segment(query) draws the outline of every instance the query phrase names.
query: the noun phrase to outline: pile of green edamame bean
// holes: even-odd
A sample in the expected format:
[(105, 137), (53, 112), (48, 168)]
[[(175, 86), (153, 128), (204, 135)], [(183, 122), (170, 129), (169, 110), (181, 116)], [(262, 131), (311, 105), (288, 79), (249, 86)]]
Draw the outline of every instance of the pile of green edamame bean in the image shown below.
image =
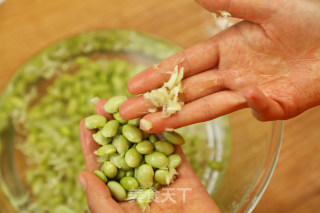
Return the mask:
[(145, 210), (153, 199), (155, 194), (154, 190), (158, 190), (163, 185), (168, 185), (173, 182), (177, 174), (176, 169), (181, 163), (181, 155), (173, 153), (175, 150), (174, 145), (181, 145), (185, 142), (182, 136), (176, 132), (161, 132), (161, 141), (155, 134), (151, 134), (139, 129), (140, 117), (129, 121), (123, 119), (118, 112), (121, 104), (127, 100), (126, 96), (115, 96), (108, 101), (104, 107), (106, 112), (113, 115), (114, 120), (107, 121), (106, 117), (99, 115), (91, 115), (85, 119), (85, 127), (88, 129), (97, 129), (97, 131), (93, 136), (94, 141), (101, 145), (95, 152), (101, 165), (101, 170), (94, 171), (96, 176), (106, 183), (114, 199), (120, 201), (135, 199), (142, 210)]

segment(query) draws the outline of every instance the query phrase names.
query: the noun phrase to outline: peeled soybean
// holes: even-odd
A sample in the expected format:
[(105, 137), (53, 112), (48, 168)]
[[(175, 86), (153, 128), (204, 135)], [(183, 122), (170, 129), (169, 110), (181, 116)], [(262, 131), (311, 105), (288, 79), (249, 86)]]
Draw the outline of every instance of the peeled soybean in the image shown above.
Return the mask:
[(116, 149), (115, 146), (114, 146), (110, 144), (106, 144), (108, 145), (104, 145), (97, 149), (96, 154), (97, 155), (101, 157), (105, 156), (109, 156), (115, 153), (116, 153)]
[(148, 154), (153, 152), (154, 146), (150, 141), (146, 140), (145, 140), (141, 142), (136, 145), (136, 149), (139, 153), (144, 154)]
[(85, 120), (85, 127), (88, 129), (96, 129), (101, 128), (105, 125), (107, 120), (106, 119), (104, 116), (100, 115), (92, 115), (88, 117)]
[(125, 176), (129, 177), (133, 177), (134, 175), (134, 170), (132, 169), (127, 171), (126, 172)]
[(107, 113), (111, 113), (112, 114), (118, 112), (119, 109), (123, 102), (124, 103), (127, 99), (127, 97), (125, 96), (116, 96), (112, 98), (108, 100), (109, 101), (105, 104), (104, 108)]
[(158, 140), (159, 139), (155, 136), (157, 135), (151, 134), (149, 137), (149, 141), (153, 143), (157, 142)]
[(116, 149), (119, 154), (124, 154), (128, 151), (130, 143), (129, 145), (129, 143), (127, 139), (122, 135), (117, 135), (113, 140), (112, 144), (114, 145)]
[(155, 143), (154, 144), (155, 150), (159, 152), (161, 152), (168, 156), (169, 155), (171, 155), (174, 151), (174, 147), (171, 143), (163, 141), (159, 141)]
[(131, 148), (126, 152), (125, 156), (125, 160), (128, 165), (133, 168), (134, 168), (140, 165), (140, 163), (142, 159), (142, 155), (137, 151), (135, 147), (132, 148)]
[(154, 151), (156, 152), (151, 153), (146, 155), (145, 158), (146, 163), (150, 165), (155, 168), (164, 168), (168, 166), (169, 162), (169, 161), (168, 157), (164, 154), (160, 152)]
[(156, 181), (162, 185), (169, 185), (171, 181), (170, 176), (170, 172), (167, 170), (158, 169), (155, 173), (155, 181)]
[(169, 163), (168, 167), (171, 168), (176, 168), (181, 164), (182, 160), (181, 156), (177, 154), (173, 154), (168, 157), (169, 161)]
[(124, 201), (126, 198), (127, 193), (126, 192), (124, 188), (119, 183), (115, 181), (109, 181), (107, 184), (108, 187), (111, 193), (112, 197), (118, 201)]
[(137, 143), (142, 141), (142, 134), (140, 130), (135, 126), (133, 125), (127, 124), (122, 127), (122, 133), (130, 142)]
[(116, 167), (127, 171), (128, 170), (132, 169), (126, 162), (124, 158), (124, 156), (118, 155), (114, 155), (110, 157), (110, 160)]
[(126, 173), (126, 171), (122, 169), (118, 169), (117, 174), (115, 177), (115, 179), (120, 179), (124, 177)]
[(123, 177), (122, 179), (121, 177), (120, 183), (123, 187), (125, 190), (130, 191), (138, 189), (139, 185), (138, 181), (133, 177)]
[(182, 136), (178, 133), (173, 131), (174, 132), (162, 132), (161, 134), (166, 140), (174, 145), (183, 145), (185, 142)]
[(101, 130), (102, 135), (107, 138), (113, 137), (117, 134), (119, 127), (119, 122), (116, 120), (112, 120), (108, 122), (103, 126), (103, 128)]
[(99, 170), (95, 170), (94, 173), (98, 178), (104, 182), (107, 182), (108, 180), (106, 176), (103, 172)]
[(107, 162), (104, 162), (101, 168), (102, 172), (109, 178), (114, 178), (117, 174), (117, 168), (114, 164), (109, 161), (105, 161)]
[(111, 142), (112, 140), (112, 138), (107, 138), (102, 135), (101, 131), (100, 129), (97, 133), (93, 134), (93, 137), (94, 141), (101, 145), (105, 145)]
[(140, 187), (144, 188), (148, 188), (152, 186), (153, 184), (154, 171), (151, 165), (147, 164), (143, 164), (137, 168), (136, 172), (135, 177), (138, 181), (140, 185)]
[(113, 114), (114, 119), (116, 120), (121, 124), (126, 124), (128, 121), (122, 118), (119, 112), (117, 112)]
[(135, 119), (130, 120), (129, 119), (128, 124), (136, 126), (139, 126), (141, 118), (137, 118)]

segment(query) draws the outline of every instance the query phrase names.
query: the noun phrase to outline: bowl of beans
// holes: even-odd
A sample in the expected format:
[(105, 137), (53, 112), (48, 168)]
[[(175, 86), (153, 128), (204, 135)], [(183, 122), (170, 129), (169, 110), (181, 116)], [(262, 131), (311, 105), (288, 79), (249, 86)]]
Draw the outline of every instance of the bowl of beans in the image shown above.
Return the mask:
[[(153, 21), (167, 27), (173, 18), (181, 19), (191, 12), (198, 12), (202, 9), (195, 3), (184, 3), (180, 1), (173, 3), (168, 2), (166, 7), (155, 9), (154, 14), (148, 14), (130, 22), (130, 18), (156, 3), (147, 3), (124, 15), (125, 22), (118, 25), (111, 21), (101, 30), (92, 30), (90, 22), (82, 29), (76, 29), (68, 34), (61, 34), (61, 39), (55, 42), (51, 41), (21, 66), (2, 92), (0, 102), (0, 204), (5, 212), (89, 212), (84, 192), (77, 180), (77, 175), (86, 168), (80, 144), (79, 123), (84, 118), (89, 118), (86, 127), (97, 131), (93, 138), (101, 147), (95, 151), (101, 164), (101, 169), (94, 172), (99, 178), (105, 182), (117, 200), (138, 199), (131, 189), (138, 189), (141, 184), (158, 189), (154, 182), (163, 185), (178, 177), (176, 169), (179, 165), (179, 155), (174, 154), (174, 145), (180, 145), (193, 169), (222, 212), (250, 212), (255, 206), (262, 195), (272, 175), (280, 149), (283, 126), (281, 121), (269, 122), (258, 122), (247, 108), (204, 123), (200, 123), (178, 129), (173, 132), (164, 132), (160, 135), (146, 134), (138, 128), (139, 120), (123, 121), (116, 111), (109, 109), (115, 120), (105, 121), (95, 113), (95, 106), (98, 100), (133, 96), (127, 91), (126, 84), (133, 75), (178, 52), (192, 42), (197, 42), (214, 33), (215, 29), (211, 19), (211, 14), (201, 12), (198, 18), (202, 25), (197, 27), (198, 32), (189, 28), (181, 35), (177, 35), (179, 28), (186, 29), (184, 22), (177, 25), (174, 30), (160, 28), (154, 24), (142, 25), (143, 21), (157, 14), (161, 14), (182, 5), (188, 8), (168, 19), (158, 17)], [(30, 4), (49, 12), (51, 7), (65, 8), (69, 3), (62, 3)], [(120, 11), (121, 7), (130, 8), (132, 3), (126, 5), (112, 5), (110, 11)], [(152, 179), (146, 175), (151, 169), (153, 172)], [(86, 5), (81, 5), (73, 11), (84, 9)], [(97, 17), (101, 11), (95, 6)], [(160, 171), (165, 166), (168, 170)], [(131, 169), (139, 166), (138, 170)]]

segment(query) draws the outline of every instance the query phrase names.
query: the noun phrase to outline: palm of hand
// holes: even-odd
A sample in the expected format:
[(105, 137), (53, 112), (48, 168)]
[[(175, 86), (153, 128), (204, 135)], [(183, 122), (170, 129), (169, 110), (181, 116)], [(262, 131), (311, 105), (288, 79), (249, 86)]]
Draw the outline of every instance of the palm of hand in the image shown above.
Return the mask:
[[(318, 24), (314, 20), (315, 17), (311, 17), (306, 13), (296, 19), (290, 16), (291, 11), (300, 10), (298, 2), (290, 1), (270, 17), (258, 25), (252, 22), (244, 21), (234, 26), (229, 30), (220, 35), (221, 39), (219, 46), (219, 60), (218, 69), (225, 75), (224, 82), (226, 88), (236, 91), (240, 93), (247, 89), (251, 89), (247, 95), (249, 106), (251, 101), (254, 108), (256, 104), (259, 112), (259, 104), (265, 100), (264, 107), (269, 103), (271, 107), (269, 111), (263, 111), (255, 115), (261, 120), (286, 119), (297, 115), (309, 108), (319, 104), (314, 100), (319, 100), (320, 94), (320, 87), (318, 86), (320, 75), (317, 74), (320, 67), (319, 56), (320, 58), (320, 39), (319, 35), (320, 29)], [(268, 98), (264, 98), (257, 89), (258, 89)]]

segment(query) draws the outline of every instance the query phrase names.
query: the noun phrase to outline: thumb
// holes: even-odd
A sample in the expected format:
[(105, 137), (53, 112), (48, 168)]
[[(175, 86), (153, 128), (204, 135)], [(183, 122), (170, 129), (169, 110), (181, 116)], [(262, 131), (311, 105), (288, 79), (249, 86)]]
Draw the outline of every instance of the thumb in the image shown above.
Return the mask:
[(268, 97), (259, 89), (255, 87), (248, 86), (241, 91), (240, 92), (242, 95), (246, 100), (248, 105), (252, 110), (253, 115), (259, 120), (262, 121), (266, 121), (283, 119), (285, 114), (283, 109), (281, 105), (276, 101)]
[(88, 206), (91, 212), (94, 213), (123, 213), (124, 211), (116, 201), (112, 199), (110, 192), (107, 186), (97, 177), (92, 173), (85, 171), (86, 172), (81, 172), (78, 176), (80, 183), (85, 191), (87, 199)]

